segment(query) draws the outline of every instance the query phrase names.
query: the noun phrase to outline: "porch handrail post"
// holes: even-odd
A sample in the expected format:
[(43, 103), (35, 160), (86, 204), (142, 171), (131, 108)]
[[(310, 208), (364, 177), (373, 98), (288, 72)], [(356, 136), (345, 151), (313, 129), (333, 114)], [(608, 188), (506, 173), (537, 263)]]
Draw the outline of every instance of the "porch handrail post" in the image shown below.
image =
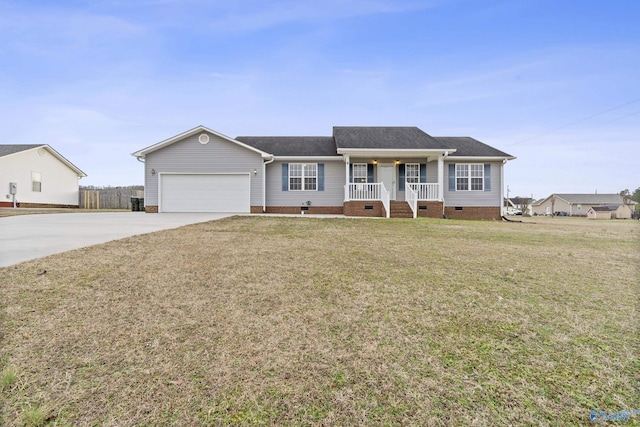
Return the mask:
[(386, 189), (383, 182), (379, 184), (380, 190), (380, 197), (383, 204), (384, 209), (385, 207), (386, 218), (390, 218), (390, 192), (386, 190)]
[(349, 164), (350, 166), (349, 157), (348, 155), (344, 157), (345, 163), (345, 197), (344, 201), (346, 202), (350, 201), (350, 196), (349, 175)]
[(413, 214), (413, 218), (417, 218), (417, 208), (418, 192), (414, 189), (414, 185), (418, 186), (421, 184), (413, 184), (407, 183), (406, 185), (405, 200), (409, 205), (411, 209)]

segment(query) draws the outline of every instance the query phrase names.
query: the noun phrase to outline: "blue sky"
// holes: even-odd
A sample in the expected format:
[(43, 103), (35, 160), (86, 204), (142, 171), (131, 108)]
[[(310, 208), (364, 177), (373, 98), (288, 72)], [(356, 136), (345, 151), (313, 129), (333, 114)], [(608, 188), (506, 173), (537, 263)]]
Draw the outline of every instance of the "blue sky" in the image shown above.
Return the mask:
[(330, 135), (333, 125), (417, 126), (433, 136), (470, 136), (518, 157), (506, 165), (505, 179), (511, 195), (545, 197), (553, 192), (610, 193), (639, 187), (640, 123), (640, 2), (633, 0), (590, 1), (478, 0), (233, 0), (114, 0), (0, 1), (0, 144), (48, 143), (89, 175), (81, 185), (127, 185), (143, 183), (143, 167), (129, 154), (201, 124), (227, 135)]

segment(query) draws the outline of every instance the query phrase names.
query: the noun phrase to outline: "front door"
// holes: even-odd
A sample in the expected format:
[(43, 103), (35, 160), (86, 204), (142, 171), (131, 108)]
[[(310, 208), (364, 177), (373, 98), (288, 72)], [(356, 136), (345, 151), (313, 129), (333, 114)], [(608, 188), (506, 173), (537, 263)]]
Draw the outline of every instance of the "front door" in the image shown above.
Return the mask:
[(379, 180), (383, 183), (386, 190), (390, 192), (390, 199), (395, 200), (396, 195), (395, 186), (396, 188), (395, 173), (395, 166), (392, 162), (391, 164), (379, 164), (378, 169), (378, 176)]

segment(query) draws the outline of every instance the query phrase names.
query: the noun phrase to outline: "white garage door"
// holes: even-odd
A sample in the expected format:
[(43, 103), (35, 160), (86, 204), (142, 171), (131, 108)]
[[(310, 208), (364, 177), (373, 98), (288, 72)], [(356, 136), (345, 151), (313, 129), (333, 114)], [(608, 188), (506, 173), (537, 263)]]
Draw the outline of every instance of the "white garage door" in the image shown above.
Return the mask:
[(162, 174), (160, 178), (160, 212), (239, 212), (246, 213), (250, 212), (250, 174)]

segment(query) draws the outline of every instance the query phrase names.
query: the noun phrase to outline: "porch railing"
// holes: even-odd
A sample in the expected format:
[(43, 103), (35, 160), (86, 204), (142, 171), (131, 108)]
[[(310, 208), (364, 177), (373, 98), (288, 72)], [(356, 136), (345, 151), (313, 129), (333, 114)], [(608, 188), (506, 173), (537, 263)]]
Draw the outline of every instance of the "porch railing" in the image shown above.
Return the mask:
[(405, 196), (405, 200), (409, 205), (413, 213), (413, 218), (417, 218), (417, 211), (418, 193), (415, 189), (411, 184), (410, 184), (406, 186)]
[(382, 183), (351, 183), (346, 185), (347, 199), (352, 201), (381, 200), (384, 187)]
[(406, 187), (414, 190), (417, 194), (417, 200), (439, 200), (439, 184), (435, 183), (407, 183)]

